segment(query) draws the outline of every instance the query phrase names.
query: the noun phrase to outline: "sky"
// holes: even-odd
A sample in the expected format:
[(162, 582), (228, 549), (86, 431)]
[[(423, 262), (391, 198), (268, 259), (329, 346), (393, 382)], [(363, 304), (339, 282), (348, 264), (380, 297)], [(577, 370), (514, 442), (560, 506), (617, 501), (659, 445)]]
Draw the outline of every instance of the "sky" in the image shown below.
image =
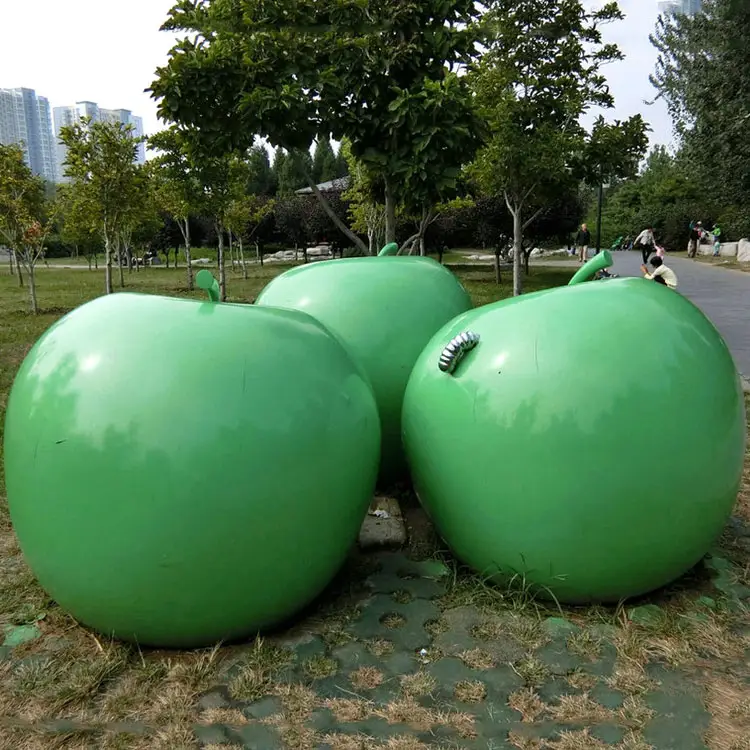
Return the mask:
[[(80, 101), (93, 101), (105, 108), (128, 109), (144, 119), (146, 134), (152, 134), (161, 128), (156, 112), (156, 104), (144, 90), (150, 86), (156, 68), (164, 63), (175, 37), (159, 30), (175, 0), (21, 0), (0, 0), (0, 88), (27, 87), (48, 98), (52, 107), (70, 105)], [(640, 112), (653, 127), (652, 142), (670, 144), (672, 127), (664, 105), (645, 106), (644, 101), (653, 99), (655, 93), (648, 80), (657, 56), (647, 37), (654, 27), (658, 12), (656, 0), (619, 0), (627, 20), (606, 28), (606, 40), (618, 43), (627, 56), (625, 61), (609, 65), (606, 70), (616, 101), (616, 110), (604, 114), (609, 119), (623, 119)], [(604, 0), (586, 0), (590, 7), (601, 5)]]

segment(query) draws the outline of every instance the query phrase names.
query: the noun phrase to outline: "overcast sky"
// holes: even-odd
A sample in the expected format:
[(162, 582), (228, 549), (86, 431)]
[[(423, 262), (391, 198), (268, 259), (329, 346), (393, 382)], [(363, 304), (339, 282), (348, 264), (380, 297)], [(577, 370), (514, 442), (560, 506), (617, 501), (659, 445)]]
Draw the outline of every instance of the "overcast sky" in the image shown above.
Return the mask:
[[(49, 99), (52, 106), (70, 105), (83, 100), (93, 101), (106, 108), (123, 108), (143, 117), (147, 134), (160, 129), (155, 104), (144, 91), (153, 81), (155, 68), (164, 63), (174, 38), (158, 30), (174, 0), (20, 0), (0, 0), (0, 88), (29, 87)], [(654, 129), (652, 140), (663, 144), (671, 142), (671, 125), (663, 105), (645, 106), (644, 101), (655, 96), (647, 78), (654, 67), (655, 53), (648, 40), (657, 16), (656, 0), (621, 0), (620, 4), (627, 17), (626, 21), (607, 28), (608, 39), (618, 43), (627, 56), (626, 61), (608, 66), (607, 72), (618, 106), (607, 118), (623, 118), (641, 112)], [(601, 5), (595, 0), (587, 0), (590, 6)]]

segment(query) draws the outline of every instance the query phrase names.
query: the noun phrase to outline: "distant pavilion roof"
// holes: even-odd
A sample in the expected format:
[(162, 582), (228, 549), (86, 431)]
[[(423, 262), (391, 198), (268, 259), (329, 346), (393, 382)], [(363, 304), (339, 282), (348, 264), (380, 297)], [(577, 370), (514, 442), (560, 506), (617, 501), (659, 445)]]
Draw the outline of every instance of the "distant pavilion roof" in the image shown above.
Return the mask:
[[(337, 192), (348, 189), (350, 180), (348, 176), (323, 183), (317, 185), (318, 190), (323, 193), (336, 191)], [(312, 188), (307, 187), (296, 191), (297, 195), (313, 194)]]

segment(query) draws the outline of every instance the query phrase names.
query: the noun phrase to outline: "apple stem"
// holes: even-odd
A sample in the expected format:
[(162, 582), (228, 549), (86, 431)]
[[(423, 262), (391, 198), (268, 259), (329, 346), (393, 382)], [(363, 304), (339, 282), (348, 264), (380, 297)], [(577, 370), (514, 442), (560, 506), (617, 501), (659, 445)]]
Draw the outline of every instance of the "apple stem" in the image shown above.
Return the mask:
[(612, 266), (614, 261), (609, 250), (603, 250), (586, 263), (574, 276), (569, 282), (569, 286), (577, 285), (585, 282), (594, 277), (596, 273)]
[(203, 269), (196, 275), (196, 283), (198, 287), (206, 292), (209, 298), (209, 301), (213, 303), (220, 303), (220, 288), (219, 283), (209, 270)]
[(394, 256), (398, 254), (399, 248), (398, 243), (390, 243), (383, 248), (380, 252), (378, 256), (379, 257)]

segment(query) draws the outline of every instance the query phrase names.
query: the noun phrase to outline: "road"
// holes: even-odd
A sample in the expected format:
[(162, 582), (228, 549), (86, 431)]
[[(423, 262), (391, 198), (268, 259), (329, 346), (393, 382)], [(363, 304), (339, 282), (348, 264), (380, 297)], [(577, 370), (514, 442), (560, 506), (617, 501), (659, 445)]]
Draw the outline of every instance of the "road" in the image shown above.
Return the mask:
[[(679, 291), (687, 297), (707, 315), (724, 337), (734, 357), (739, 372), (750, 379), (750, 273), (715, 267), (685, 258), (667, 256), (666, 261), (678, 276)], [(622, 276), (640, 276), (641, 254), (634, 252), (614, 252), (613, 256), (615, 263), (613, 270)]]

